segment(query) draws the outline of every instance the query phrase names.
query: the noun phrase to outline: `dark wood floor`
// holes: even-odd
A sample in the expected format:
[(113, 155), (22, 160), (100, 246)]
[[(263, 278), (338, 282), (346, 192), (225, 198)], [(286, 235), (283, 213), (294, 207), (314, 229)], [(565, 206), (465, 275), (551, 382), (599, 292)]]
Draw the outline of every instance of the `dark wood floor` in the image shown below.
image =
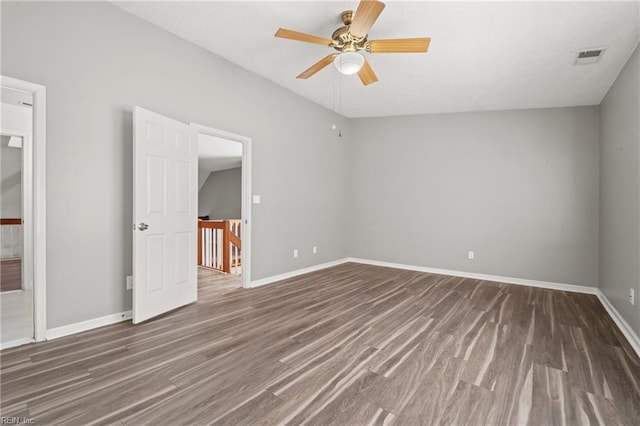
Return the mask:
[(21, 259), (5, 259), (0, 261), (0, 292), (19, 290), (22, 288), (21, 263)]
[(123, 323), (44, 343), (2, 352), (1, 393), (2, 416), (13, 415), (35, 418), (36, 424), (129, 424), (133, 425), (234, 424), (471, 424), (475, 425), (632, 424), (640, 423), (640, 361), (595, 296), (353, 264), (346, 264), (253, 290), (237, 289), (222, 294), (203, 284), (198, 303), (137, 326)]

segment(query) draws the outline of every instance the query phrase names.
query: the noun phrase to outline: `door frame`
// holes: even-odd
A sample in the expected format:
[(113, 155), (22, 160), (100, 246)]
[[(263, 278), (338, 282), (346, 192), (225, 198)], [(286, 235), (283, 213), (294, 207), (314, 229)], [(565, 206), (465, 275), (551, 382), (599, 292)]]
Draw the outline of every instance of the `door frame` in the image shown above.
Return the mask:
[(197, 129), (199, 133), (241, 143), (243, 148), (242, 157), (242, 183), (241, 218), (243, 228), (241, 257), (242, 271), (242, 284), (244, 288), (251, 288), (251, 227), (252, 223), (251, 218), (251, 184), (252, 180), (251, 165), (251, 145), (252, 139), (249, 137), (232, 133), (196, 123), (190, 122), (191, 126)]
[[(31, 178), (31, 184), (25, 185), (23, 196), (23, 207), (31, 204), (31, 217), (32, 225), (29, 230), (31, 234), (32, 268), (34, 304), (34, 341), (44, 341), (47, 337), (46, 282), (46, 86), (0, 75), (0, 86), (33, 94), (32, 119), (32, 132), (31, 137), (24, 140), (23, 144), (30, 141), (30, 150), (23, 150), (23, 178), (28, 175), (27, 179)], [(23, 225), (23, 239), (25, 234)]]

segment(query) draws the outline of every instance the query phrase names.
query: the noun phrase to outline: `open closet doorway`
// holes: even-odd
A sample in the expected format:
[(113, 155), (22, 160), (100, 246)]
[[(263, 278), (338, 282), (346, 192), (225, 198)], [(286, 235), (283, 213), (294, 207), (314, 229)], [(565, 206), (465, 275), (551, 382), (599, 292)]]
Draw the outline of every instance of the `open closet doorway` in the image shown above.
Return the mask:
[(250, 240), (249, 221), (250, 139), (192, 123), (199, 130), (198, 145), (198, 274), (199, 287), (204, 297), (227, 293), (241, 287), (250, 287), (250, 270), (249, 255)]
[(44, 124), (45, 88), (41, 86), (2, 76), (0, 82), (0, 173), (1, 177), (0, 216), (0, 348), (4, 349), (46, 339), (45, 256), (44, 180), (45, 176), (44, 147)]

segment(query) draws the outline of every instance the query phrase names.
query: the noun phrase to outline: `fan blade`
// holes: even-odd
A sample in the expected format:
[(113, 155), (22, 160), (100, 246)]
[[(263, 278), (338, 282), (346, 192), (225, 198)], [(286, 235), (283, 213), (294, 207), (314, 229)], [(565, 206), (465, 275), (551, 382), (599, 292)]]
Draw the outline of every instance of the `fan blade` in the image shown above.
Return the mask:
[(370, 41), (368, 49), (371, 53), (414, 53), (427, 52), (431, 38), (408, 38), (406, 39), (399, 39), (377, 40)]
[(312, 35), (287, 29), (279, 28), (275, 34), (276, 37), (284, 38), (289, 39), (306, 42), (325, 45), (329, 46), (333, 44), (333, 40), (324, 38), (317, 36)]
[(355, 13), (349, 30), (350, 33), (357, 38), (365, 37), (373, 25), (384, 8), (385, 4), (376, 0), (361, 0)]
[(310, 77), (333, 62), (338, 53), (334, 53), (327, 56), (319, 61), (297, 76), (298, 79), (306, 79)]
[(365, 86), (378, 81), (378, 79), (372, 68), (366, 59), (361, 69), (358, 73), (359, 78)]

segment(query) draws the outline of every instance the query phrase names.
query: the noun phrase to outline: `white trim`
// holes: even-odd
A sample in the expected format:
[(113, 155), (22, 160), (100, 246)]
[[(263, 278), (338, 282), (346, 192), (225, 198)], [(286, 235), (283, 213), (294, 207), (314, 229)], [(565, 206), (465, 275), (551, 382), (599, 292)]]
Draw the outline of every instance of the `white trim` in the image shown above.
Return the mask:
[(32, 161), (31, 165), (32, 175), (32, 206), (33, 264), (34, 308), (34, 336), (36, 341), (43, 341), (47, 337), (46, 314), (46, 90), (45, 86), (5, 76), (0, 76), (0, 86), (31, 93), (33, 94), (32, 121), (33, 131), (31, 149)]
[(241, 259), (243, 287), (248, 288), (252, 287), (251, 276), (251, 228), (252, 222), (251, 218), (252, 206), (252, 148), (251, 150), (252, 138), (228, 132), (192, 122), (189, 122), (191, 126), (197, 129), (199, 133), (237, 142), (242, 143), (243, 147), (242, 162), (242, 200), (241, 204), (242, 234), (242, 242)]
[[(597, 288), (533, 280), (506, 277), (433, 268), (356, 258), (345, 258), (268, 277), (251, 282), (250, 288), (259, 287), (312, 272), (340, 265), (349, 262), (400, 269), (477, 279), (512, 284), (583, 293), (596, 295), (639, 357), (640, 355), (640, 340), (638, 336), (601, 291)], [(126, 311), (52, 329), (47, 331), (47, 339), (53, 339), (132, 319), (132, 311)], [(3, 343), (0, 349), (4, 349), (29, 343), (35, 340), (26, 338)]]
[(132, 319), (132, 310), (108, 315), (80, 322), (54, 328), (47, 330), (47, 339), (50, 340), (70, 335), (113, 324)]
[(640, 357), (640, 338), (626, 321), (615, 308), (601, 290), (599, 288), (596, 295), (600, 301), (630, 344), (638, 356)]
[(519, 285), (574, 292), (589, 294), (597, 294), (598, 290), (596, 287), (592, 287), (575, 285), (535, 280), (507, 277), (442, 269), (402, 264), (357, 258), (348, 258), (349, 263), (350, 262), (400, 269), (410, 270), (414, 271), (461, 277)]
[(0, 343), (0, 350), (3, 350), (35, 342), (34, 338), (30, 338), (26, 337), (28, 338), (22, 338), (6, 342)]
[(0, 134), (4, 136), (16, 136), (24, 138), (31, 134), (31, 132), (28, 132), (17, 130), (6, 128), (1, 128), (0, 126)]
[(393, 268), (461, 277), (471, 278), (518, 285), (524, 285), (534, 287), (596, 295), (606, 310), (630, 344), (638, 356), (640, 356), (640, 339), (631, 327), (609, 301), (599, 288), (543, 281), (489, 275), (449, 270), (393, 263), (366, 259), (354, 258), (347, 258), (351, 262)]
[(309, 273), (343, 264), (350, 261), (348, 258), (344, 258), (333, 261), (308, 267), (272, 276), (260, 279), (252, 282), (250, 287), (253, 288), (273, 283), (279, 281), (295, 277), (300, 275)]

